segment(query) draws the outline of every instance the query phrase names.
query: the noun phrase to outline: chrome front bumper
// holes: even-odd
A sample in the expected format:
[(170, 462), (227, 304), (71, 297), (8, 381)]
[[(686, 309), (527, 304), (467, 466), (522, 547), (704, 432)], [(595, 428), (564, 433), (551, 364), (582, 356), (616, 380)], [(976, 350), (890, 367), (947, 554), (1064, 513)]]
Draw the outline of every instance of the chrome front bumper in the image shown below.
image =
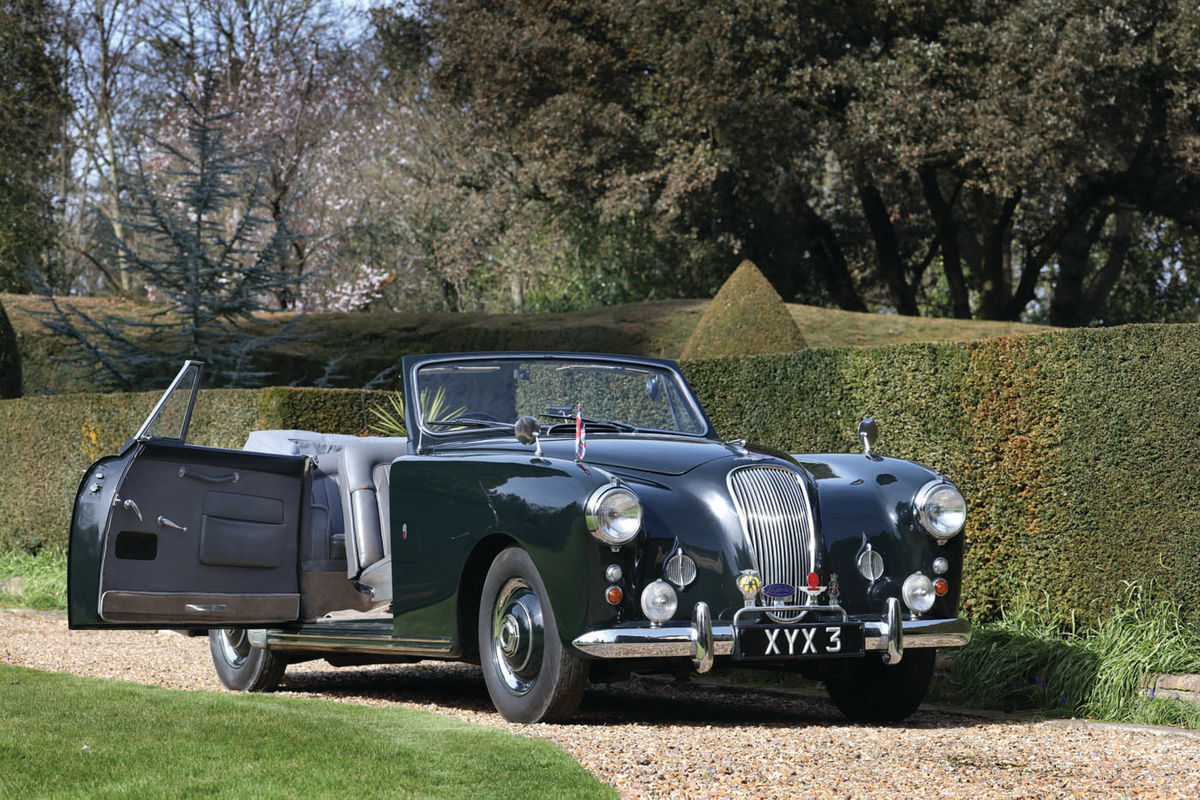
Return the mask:
[[(703, 673), (711, 669), (714, 656), (731, 656), (734, 648), (734, 624), (713, 625), (709, 606), (701, 601), (694, 606), (691, 626), (613, 628), (589, 632), (575, 639), (572, 644), (583, 653), (594, 658), (618, 659), (688, 657), (697, 671)], [(964, 619), (902, 620), (899, 600), (891, 598), (881, 619), (864, 623), (865, 648), (868, 652), (883, 651), (885, 663), (894, 664), (900, 661), (905, 648), (961, 647), (969, 642), (971, 634), (970, 623)]]

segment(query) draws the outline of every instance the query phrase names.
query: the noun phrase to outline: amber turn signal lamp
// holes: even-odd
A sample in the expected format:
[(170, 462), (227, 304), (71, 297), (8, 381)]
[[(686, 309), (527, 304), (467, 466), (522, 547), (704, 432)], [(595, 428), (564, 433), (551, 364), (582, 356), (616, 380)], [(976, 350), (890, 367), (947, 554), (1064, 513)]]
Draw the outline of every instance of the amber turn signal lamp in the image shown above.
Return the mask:
[(947, 580), (943, 578), (939, 578), (934, 583), (934, 590), (936, 595), (940, 597), (945, 596), (949, 590), (949, 585)]
[(608, 603), (615, 606), (621, 603), (623, 599), (623, 592), (621, 588), (614, 585), (607, 588), (605, 596)]

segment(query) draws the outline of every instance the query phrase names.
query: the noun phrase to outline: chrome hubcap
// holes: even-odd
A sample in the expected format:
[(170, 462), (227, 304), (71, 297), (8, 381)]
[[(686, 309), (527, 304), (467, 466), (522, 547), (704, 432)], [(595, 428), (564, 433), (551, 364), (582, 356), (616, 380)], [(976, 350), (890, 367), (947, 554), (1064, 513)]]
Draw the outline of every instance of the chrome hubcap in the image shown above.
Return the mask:
[(514, 577), (508, 581), (499, 592), (492, 616), (492, 645), (497, 674), (513, 694), (522, 695), (531, 690), (540, 670), (543, 658), (544, 636), (542, 609), (537, 595), (526, 580)]
[(245, 662), (250, 652), (250, 644), (245, 630), (239, 629), (222, 629), (219, 633), (220, 646), (222, 654), (227, 663), (236, 668), (240, 668)]

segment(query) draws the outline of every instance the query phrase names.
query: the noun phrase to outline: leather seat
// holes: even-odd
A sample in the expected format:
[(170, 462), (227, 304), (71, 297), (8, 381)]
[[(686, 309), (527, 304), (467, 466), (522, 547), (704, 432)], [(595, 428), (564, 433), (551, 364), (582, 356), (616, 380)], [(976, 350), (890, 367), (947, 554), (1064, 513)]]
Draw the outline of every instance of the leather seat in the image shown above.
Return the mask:
[[(309, 456), (317, 466), (317, 479), (335, 478), (338, 488), (336, 496), (341, 508), (325, 510), (312, 516), (340, 524), (321, 525), (331, 541), (325, 545), (329, 550), (340, 552), (338, 545), (343, 539), (347, 575), (370, 593), (375, 601), (389, 601), (392, 597), (390, 519), (390, 465), (394, 459), (408, 452), (408, 440), (403, 437), (362, 437), (297, 430), (252, 431), (244, 446), (246, 450)], [(314, 503), (318, 493), (314, 491)]]
[(340, 488), (346, 531), (347, 571), (349, 575), (370, 590), (375, 601), (383, 601), (392, 599), (389, 477), (391, 462), (408, 451), (407, 439), (399, 437), (358, 438), (344, 445), (339, 456)]

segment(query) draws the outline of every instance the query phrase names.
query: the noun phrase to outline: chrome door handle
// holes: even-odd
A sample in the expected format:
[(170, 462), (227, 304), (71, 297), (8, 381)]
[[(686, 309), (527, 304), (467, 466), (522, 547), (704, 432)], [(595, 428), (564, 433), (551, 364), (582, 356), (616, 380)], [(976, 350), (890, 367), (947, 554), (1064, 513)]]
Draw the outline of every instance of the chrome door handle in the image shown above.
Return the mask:
[(160, 515), (157, 519), (158, 526), (172, 528), (185, 533), (187, 532), (187, 528), (176, 523), (164, 516)]

